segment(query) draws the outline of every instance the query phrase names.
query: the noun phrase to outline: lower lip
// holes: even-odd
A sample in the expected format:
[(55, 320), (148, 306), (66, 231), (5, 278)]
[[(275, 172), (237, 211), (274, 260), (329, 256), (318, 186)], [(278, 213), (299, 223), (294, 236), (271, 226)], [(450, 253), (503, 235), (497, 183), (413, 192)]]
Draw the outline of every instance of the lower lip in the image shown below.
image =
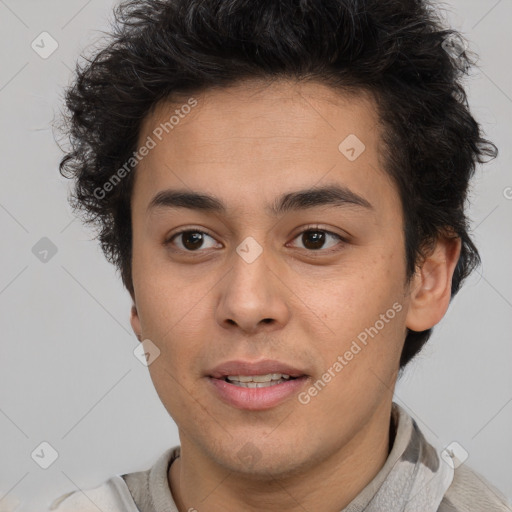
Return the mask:
[(225, 402), (230, 405), (237, 408), (251, 410), (265, 410), (276, 406), (291, 396), (298, 393), (305, 384), (308, 378), (307, 376), (302, 376), (282, 383), (262, 388), (250, 388), (242, 387), (229, 383), (222, 379), (208, 377), (209, 382), (213, 385), (214, 392)]

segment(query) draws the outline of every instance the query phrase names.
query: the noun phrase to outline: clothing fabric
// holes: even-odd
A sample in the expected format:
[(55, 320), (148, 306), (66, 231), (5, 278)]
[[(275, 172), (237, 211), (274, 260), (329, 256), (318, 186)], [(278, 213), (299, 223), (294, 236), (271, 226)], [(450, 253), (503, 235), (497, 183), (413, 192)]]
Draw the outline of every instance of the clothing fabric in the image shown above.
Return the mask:
[[(465, 465), (459, 465), (449, 457), (441, 458), (433, 446), (426, 440), (414, 419), (398, 404), (393, 403), (392, 418), (395, 434), (392, 448), (384, 465), (378, 473), (349, 505), (339, 512), (512, 512), (512, 506), (503, 495), (482, 476)], [(97, 512), (99, 508), (104, 512), (179, 512), (174, 501), (168, 482), (168, 470), (173, 461), (180, 456), (180, 446), (175, 446), (165, 451), (150, 469), (143, 471), (114, 476), (98, 487), (83, 492), (75, 491), (62, 496), (53, 502), (49, 510), (59, 512)]]

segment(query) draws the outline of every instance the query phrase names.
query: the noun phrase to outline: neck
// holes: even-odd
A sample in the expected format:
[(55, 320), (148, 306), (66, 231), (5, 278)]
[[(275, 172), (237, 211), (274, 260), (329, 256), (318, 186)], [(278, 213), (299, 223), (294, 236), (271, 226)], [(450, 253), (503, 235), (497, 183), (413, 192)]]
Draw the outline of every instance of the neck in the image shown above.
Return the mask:
[(171, 465), (168, 475), (170, 487), (179, 512), (201, 511), (210, 512), (221, 510), (228, 512), (243, 510), (249, 512), (259, 512), (263, 510), (270, 512), (301, 512), (308, 510), (338, 511), (344, 509), (378, 473), (383, 466), (389, 454), (393, 431), (390, 427), (391, 413), (391, 403), (382, 406), (367, 425), (359, 431), (349, 442), (326, 458), (308, 464), (303, 471), (288, 476), (268, 474), (268, 478), (263, 479), (235, 473), (218, 465), (201, 451), (185, 436), (179, 436), (182, 440), (180, 457)]

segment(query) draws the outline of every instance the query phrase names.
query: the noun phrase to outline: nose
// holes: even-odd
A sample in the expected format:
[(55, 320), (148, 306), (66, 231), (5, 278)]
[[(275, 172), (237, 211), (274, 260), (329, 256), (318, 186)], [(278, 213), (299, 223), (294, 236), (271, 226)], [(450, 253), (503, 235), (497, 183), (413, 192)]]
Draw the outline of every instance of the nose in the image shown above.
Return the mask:
[[(239, 248), (239, 252), (233, 254), (233, 266), (221, 284), (219, 301), (216, 312), (216, 320), (224, 329), (239, 329), (248, 334), (253, 334), (260, 330), (270, 331), (283, 328), (290, 316), (289, 307), (286, 298), (290, 293), (278, 275), (278, 271), (275, 264), (271, 260), (269, 251), (264, 250), (256, 257), (249, 257)], [(249, 251), (249, 256), (251, 250), (255, 251), (253, 246)]]

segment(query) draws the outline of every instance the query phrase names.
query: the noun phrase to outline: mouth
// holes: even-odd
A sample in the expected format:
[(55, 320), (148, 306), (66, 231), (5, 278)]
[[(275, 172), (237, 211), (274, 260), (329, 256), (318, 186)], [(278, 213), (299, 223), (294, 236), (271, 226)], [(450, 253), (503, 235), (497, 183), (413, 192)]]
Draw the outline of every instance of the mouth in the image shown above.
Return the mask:
[(223, 379), (224, 381), (237, 386), (247, 388), (263, 388), (277, 385), (298, 378), (285, 374), (275, 373), (262, 375), (244, 376), (239, 375), (237, 376), (227, 376)]
[(211, 386), (211, 390), (215, 396), (232, 407), (249, 410), (263, 410), (276, 407), (300, 391), (306, 384), (310, 377), (305, 371), (277, 361), (264, 360), (256, 363), (244, 361), (231, 361), (220, 365), (208, 372), (207, 376)]

